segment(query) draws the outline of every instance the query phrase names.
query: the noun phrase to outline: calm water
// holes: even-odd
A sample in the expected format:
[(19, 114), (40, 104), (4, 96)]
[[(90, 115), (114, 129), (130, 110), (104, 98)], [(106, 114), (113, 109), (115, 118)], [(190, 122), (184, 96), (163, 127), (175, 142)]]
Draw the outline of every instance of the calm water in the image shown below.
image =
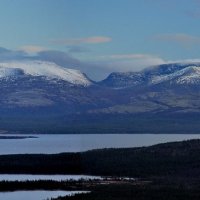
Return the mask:
[(18, 174), (0, 174), (0, 181), (23, 181), (30, 180), (28, 181), (41, 180), (51, 180), (58, 181), (71, 180), (75, 180), (86, 179), (84, 180), (91, 179), (101, 179), (101, 177), (96, 176), (78, 175), (36, 175)]
[[(77, 152), (101, 148), (133, 147), (146, 146), (161, 143), (173, 141), (179, 141), (191, 139), (195, 139), (200, 138), (200, 134), (140, 134), (93, 134), (95, 135), (88, 134), (66, 135), (44, 135), (40, 134), (36, 136), (39, 138), (15, 139), (0, 139), (0, 154), (7, 154), (30, 153), (49, 153), (72, 152)], [(0, 136), (4, 136), (1, 133)]]
[(44, 191), (40, 190), (42, 191), (23, 191), (5, 192), (0, 192), (0, 200), (46, 200), (48, 198), (55, 198), (59, 196), (74, 195), (72, 194), (83, 193), (85, 192), (81, 191)]

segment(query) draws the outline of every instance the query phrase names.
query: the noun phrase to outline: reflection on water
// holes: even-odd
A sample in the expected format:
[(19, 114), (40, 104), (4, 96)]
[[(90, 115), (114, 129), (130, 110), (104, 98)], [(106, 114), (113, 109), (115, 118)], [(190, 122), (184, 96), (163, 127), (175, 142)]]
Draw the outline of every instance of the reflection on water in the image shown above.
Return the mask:
[[(190, 139), (195, 139), (200, 138), (200, 135), (196, 134), (77, 134), (69, 135), (71, 134), (63, 135), (50, 135), (46, 134), (46, 135), (39, 134), (35, 136), (39, 138), (13, 139), (0, 139), (0, 154), (7, 154), (30, 153), (46, 153), (51, 154), (49, 153), (72, 152), (78, 152), (83, 151), (100, 148), (134, 147), (145, 146), (161, 143), (173, 141), (178, 141)], [(1, 137), (4, 134), (0, 134)], [(30, 134), (26, 136), (31, 136)]]
[(45, 200), (49, 198), (55, 198), (59, 196), (63, 196), (76, 194), (81, 193), (85, 193), (85, 191), (46, 191), (40, 190), (42, 191), (23, 191), (5, 192), (0, 192), (0, 200)]

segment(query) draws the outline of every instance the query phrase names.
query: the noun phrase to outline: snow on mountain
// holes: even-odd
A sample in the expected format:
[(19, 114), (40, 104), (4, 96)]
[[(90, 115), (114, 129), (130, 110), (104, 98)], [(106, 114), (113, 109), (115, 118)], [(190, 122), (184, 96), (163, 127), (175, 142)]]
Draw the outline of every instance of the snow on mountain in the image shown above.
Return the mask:
[(199, 84), (200, 82), (200, 63), (173, 63), (169, 64), (165, 64), (148, 68), (139, 72), (119, 72), (110, 74), (105, 80), (101, 81), (101, 84), (110, 87), (117, 89), (119, 88), (123, 88), (139, 86), (148, 86), (163, 83), (169, 81), (169, 84), (178, 84), (176, 85), (185, 84)]
[(194, 67), (189, 67), (185, 69), (185, 73), (183, 73), (183, 75), (179, 77), (178, 78), (176, 81), (177, 83), (182, 84), (199, 84), (200, 82), (200, 67), (196, 67), (192, 66)]
[[(148, 68), (139, 72), (116, 72), (112, 73), (104, 80), (99, 83), (100, 85), (117, 89), (121, 89), (129, 87), (144, 86), (153, 85), (163, 83), (169, 81), (169, 84), (200, 84), (200, 63), (173, 63), (171, 64), (166, 64)], [(18, 76), (26, 75), (47, 77), (45, 78), (50, 79), (58, 79), (66, 81), (72, 84), (86, 86), (93, 84), (84, 74), (77, 70), (65, 68), (51, 62), (41, 61), (11, 61), (9, 62), (0, 62), (0, 78)]]
[(1, 62), (0, 65), (0, 78), (14, 76), (24, 75), (39, 76), (43, 76), (49, 79), (60, 79), (68, 82), (72, 84), (87, 86), (88, 86), (92, 83), (91, 82), (85, 75), (78, 70), (65, 68), (51, 62), (41, 61), (14, 61), (10, 62)]
[(172, 81), (173, 83), (180, 84), (195, 84), (200, 82), (200, 67), (192, 65), (179, 70), (175, 70), (175, 71), (169, 74), (163, 74), (165, 75), (159, 74), (161, 75), (152, 76), (150, 83), (152, 84), (156, 84), (167, 81)]
[(0, 78), (2, 78), (12, 76), (16, 76), (23, 75), (24, 74), (23, 70), (15, 68), (15, 69), (10, 68), (6, 68), (0, 67)]

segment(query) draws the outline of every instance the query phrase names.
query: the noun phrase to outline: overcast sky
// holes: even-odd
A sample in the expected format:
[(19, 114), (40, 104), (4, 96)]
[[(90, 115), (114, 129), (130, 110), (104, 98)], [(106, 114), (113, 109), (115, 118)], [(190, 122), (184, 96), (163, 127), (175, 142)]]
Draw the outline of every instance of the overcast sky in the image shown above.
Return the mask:
[(0, 60), (38, 59), (52, 61), (65, 67), (80, 69), (82, 71), (88, 74), (90, 78), (97, 80), (103, 79), (109, 73), (113, 71), (137, 71), (145, 67), (158, 64), (189, 59), (200, 59), (200, 0), (0, 0)]

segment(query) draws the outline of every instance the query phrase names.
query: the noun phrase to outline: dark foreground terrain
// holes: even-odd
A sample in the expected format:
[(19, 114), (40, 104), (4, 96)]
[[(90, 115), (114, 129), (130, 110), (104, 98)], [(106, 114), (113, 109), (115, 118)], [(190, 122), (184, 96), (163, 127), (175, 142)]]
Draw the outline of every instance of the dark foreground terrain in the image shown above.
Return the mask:
[(1, 191), (15, 190), (54, 189), (62, 189), (92, 191), (87, 194), (80, 194), (70, 197), (57, 198), (60, 200), (77, 200), (81, 199), (90, 200), (127, 200), (131, 199), (140, 200), (181, 200), (200, 199), (200, 140), (191, 140), (189, 141), (177, 142), (161, 144), (148, 147), (117, 149), (107, 149), (95, 150), (79, 153), (67, 153), (48, 155), (43, 154), (5, 155), (0, 156), (0, 173), (56, 174), (86, 174), (117, 177), (133, 177), (134, 179), (127, 181), (101, 181), (99, 182), (94, 180), (78, 182), (75, 181), (61, 182), (46, 181), (36, 182), (31, 181), (27, 182), (0, 182)]
[(168, 176), (187, 177), (200, 177), (200, 140), (189, 140), (191, 141), (176, 142), (156, 145), (148, 147), (135, 148), (109, 149), (94, 150), (85, 152), (77, 153), (47, 154), (30, 154), (8, 155), (0, 155), (0, 173), (41, 174), (88, 174), (106, 176), (117, 176), (140, 177)]
[(157, 200), (178, 200), (195, 199), (195, 200), (200, 198), (200, 186), (199, 179), (180, 179), (169, 177), (164, 179), (160, 178), (138, 179), (133, 179), (113, 178), (109, 178), (101, 180), (83, 180), (75, 181), (71, 180), (67, 181), (50, 181), (48, 180), (44, 181), (40, 180), (36, 181), (4, 181), (0, 182), (0, 191), (2, 192), (6, 191), (29, 190), (52, 190), (83, 191), (88, 191), (90, 192), (79, 194), (74, 195), (76, 196), (71, 196), (59, 197), (52, 200), (79, 200), (83, 199), (88, 200), (131, 200), (131, 199), (140, 200), (152, 199)]
[(74, 196), (70, 197), (62, 197), (54, 199), (55, 200), (108, 200), (199, 200), (200, 198), (200, 190), (196, 189), (177, 188), (173, 187), (153, 187), (151, 186), (147, 187), (141, 186), (119, 185), (112, 185), (108, 186), (102, 186), (98, 187), (93, 191), (91, 193), (85, 194), (78, 194)]

